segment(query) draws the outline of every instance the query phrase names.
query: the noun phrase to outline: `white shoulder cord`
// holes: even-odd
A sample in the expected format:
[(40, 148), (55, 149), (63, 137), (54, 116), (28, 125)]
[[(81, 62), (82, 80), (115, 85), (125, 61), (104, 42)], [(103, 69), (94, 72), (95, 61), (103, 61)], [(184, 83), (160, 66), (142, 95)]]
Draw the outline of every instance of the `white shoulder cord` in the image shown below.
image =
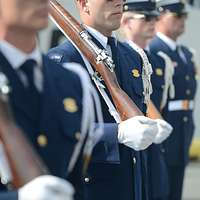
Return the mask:
[(175, 96), (175, 88), (173, 83), (174, 67), (172, 61), (169, 56), (164, 53), (160, 51), (157, 53), (165, 62), (165, 70), (164, 83), (163, 96), (162, 94), (161, 108), (162, 110), (165, 106), (167, 101), (168, 95), (168, 89), (169, 91), (169, 95), (172, 100)]
[(150, 95), (151, 95), (153, 91), (151, 81), (151, 77), (152, 73), (153, 73), (151, 64), (150, 63), (146, 54), (142, 48), (141, 48), (133, 42), (131, 41), (126, 42), (141, 56), (143, 63), (142, 72), (142, 76), (144, 91), (143, 90), (144, 99), (144, 103), (147, 104), (150, 99)]
[[(72, 171), (80, 152), (85, 139), (88, 131), (88, 136), (84, 150), (84, 153), (88, 155), (89, 156), (91, 156), (92, 150), (96, 144), (99, 140), (103, 133), (103, 120), (101, 108), (99, 99), (97, 94), (90, 81), (89, 77), (84, 69), (79, 64), (75, 63), (67, 63), (63, 64), (64, 69), (65, 68), (72, 71), (78, 75), (80, 79), (83, 93), (82, 103), (81, 136), (80, 140), (79, 141), (75, 147), (73, 154), (69, 163), (68, 169), (68, 173)], [(97, 129), (94, 125), (95, 121), (95, 110), (97, 114), (97, 122), (99, 126)]]

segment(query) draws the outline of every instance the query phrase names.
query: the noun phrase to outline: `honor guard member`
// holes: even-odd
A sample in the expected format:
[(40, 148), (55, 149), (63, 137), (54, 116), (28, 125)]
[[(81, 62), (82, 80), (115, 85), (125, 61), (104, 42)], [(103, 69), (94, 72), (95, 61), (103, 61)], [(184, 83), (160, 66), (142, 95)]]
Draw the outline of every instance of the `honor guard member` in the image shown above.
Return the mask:
[[(49, 0), (0, 0), (0, 63), (1, 79), (3, 74), (8, 79), (11, 90), (9, 96), (11, 109), (17, 125), (23, 130), (27, 137), (44, 161), (49, 170), (52, 175), (46, 175), (36, 178), (16, 191), (10, 192), (0, 190), (0, 200), (46, 200), (72, 200), (74, 191), (73, 186), (69, 183), (71, 182), (77, 191), (74, 199), (84, 199), (81, 193), (82, 183), (81, 175), (82, 167), (82, 156), (78, 154), (81, 151), (86, 134), (81, 134), (83, 124), (82, 115), (87, 119), (88, 116), (84, 112), (84, 102), (91, 102), (89, 95), (90, 85), (81, 84), (81, 82), (89, 83), (86, 74), (80, 72), (84, 69), (79, 68), (80, 77), (74, 72), (67, 69), (71, 64), (66, 64), (64, 68), (50, 60), (45, 56), (40, 53), (36, 40), (37, 32), (47, 26), (48, 20)], [(0, 163), (0, 171), (5, 167)], [(2, 180), (5, 174), (1, 171)], [(73, 65), (74, 69), (80, 66)], [(87, 99), (83, 96), (87, 93)], [(87, 107), (88, 112), (92, 111)], [(65, 178), (69, 181), (67, 181), (60, 178)], [(23, 170), (30, 170), (25, 168)], [(21, 162), (27, 162), (22, 160)]]
[[(153, 37), (155, 32), (155, 24), (159, 13), (158, 13), (156, 9), (156, 5), (155, 1), (149, 0), (129, 0), (125, 2), (123, 16), (121, 22), (121, 27), (120, 31), (122, 38), (125, 42), (129, 46), (139, 53), (143, 61), (143, 68), (147, 69), (152, 67), (153, 72), (151, 76), (153, 91), (151, 99), (159, 111), (162, 98), (163, 90), (161, 87), (164, 83), (164, 73), (157, 75), (156, 72), (157, 71), (156, 66), (159, 67), (160, 71), (164, 69), (165, 63), (163, 59), (157, 55), (153, 55), (148, 52), (148, 44)], [(166, 199), (168, 194), (168, 181), (167, 170), (165, 162), (164, 157), (160, 143), (168, 137), (172, 131), (172, 127), (165, 121), (159, 118), (158, 121), (162, 126), (163, 130), (157, 137), (154, 143), (146, 151), (148, 161), (147, 162), (147, 173), (148, 177), (145, 179), (148, 183), (148, 193), (149, 199)]]
[[(137, 151), (139, 150), (143, 150), (151, 144), (154, 140), (158, 130), (154, 129), (158, 124), (154, 124), (155, 121), (142, 116), (141, 118), (137, 116), (120, 123), (118, 131), (113, 131), (117, 129), (111, 129), (104, 133), (107, 135), (117, 135), (119, 144), (118, 148), (119, 149), (107, 146), (110, 144), (115, 143), (116, 137), (109, 137), (109, 141), (105, 141), (102, 145), (97, 145), (93, 155), (92, 162), (88, 172), (88, 177), (85, 178), (85, 193), (86, 199), (93, 200), (108, 200), (112, 199), (123, 200), (141, 199), (145, 189), (142, 184), (141, 176), (144, 160)], [(114, 62), (115, 66), (114, 70), (121, 87), (134, 101), (140, 110), (144, 113), (146, 112), (146, 106), (143, 100), (149, 97), (149, 93), (143, 93), (142, 69), (142, 65), (140, 56), (130, 48), (116, 40), (113, 36), (113, 31), (119, 28), (123, 10), (123, 0), (117, 0), (110, 1), (106, 0), (78, 0), (75, 1), (80, 14), (81, 20), (88, 31), (94, 43), (101, 49), (107, 50)], [(59, 63), (67, 62), (71, 61), (80, 63), (88, 69), (89, 73), (92, 68), (83, 55), (74, 47), (70, 41), (66, 41), (66, 42), (50, 50), (48, 56)], [(113, 109), (112, 99), (107, 105), (103, 100), (111, 97), (106, 88), (103, 92), (103, 97), (101, 100), (105, 124), (116, 126), (114, 119), (108, 111), (108, 106), (112, 111)], [(146, 143), (141, 143), (142, 139)], [(149, 135), (146, 135), (147, 131)]]
[(164, 142), (165, 152), (165, 156), (168, 170), (170, 191), (169, 200), (181, 200), (181, 199), (185, 168), (188, 162), (188, 153), (194, 131), (193, 111), (194, 105), (194, 98), (196, 90), (196, 83), (195, 76), (196, 72), (191, 51), (186, 47), (177, 43), (178, 37), (185, 31), (185, 21), (187, 17), (187, 12), (185, 8), (186, 6), (184, 2), (179, 0), (161, 0), (157, 2), (157, 7), (160, 13), (160, 16), (156, 26), (157, 30), (157, 34), (151, 42), (150, 45), (150, 52), (157, 53), (161, 51), (168, 55), (172, 59), (174, 70), (173, 82), (175, 87), (175, 96), (173, 100), (169, 99), (163, 111), (164, 118), (173, 126), (174, 130), (171, 136)]

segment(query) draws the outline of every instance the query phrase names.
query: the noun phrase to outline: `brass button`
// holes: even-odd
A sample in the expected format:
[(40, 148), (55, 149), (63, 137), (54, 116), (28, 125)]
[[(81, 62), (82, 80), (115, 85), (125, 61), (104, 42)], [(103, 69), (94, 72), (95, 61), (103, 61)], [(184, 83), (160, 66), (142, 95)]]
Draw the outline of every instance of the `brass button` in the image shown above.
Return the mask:
[(42, 135), (39, 135), (37, 139), (37, 144), (38, 142), (39, 146), (43, 147), (47, 146), (48, 142), (47, 137), (45, 135), (41, 134)]
[(155, 71), (157, 76), (163, 76), (163, 72), (162, 68), (156, 68), (156, 70)]
[(185, 80), (189, 81), (190, 80), (190, 76), (188, 75), (186, 75), (185, 78)]
[(183, 121), (186, 122), (188, 121), (188, 117), (184, 116), (186, 117), (183, 117)]
[(183, 110), (188, 110), (189, 108), (189, 101), (187, 100), (183, 100), (182, 102), (182, 106)]
[(80, 140), (81, 137), (81, 133), (80, 132), (76, 132), (75, 135), (76, 140)]
[(84, 180), (86, 183), (89, 183), (90, 181), (91, 180), (87, 177), (85, 177)]
[(133, 77), (137, 78), (141, 76), (140, 75), (139, 70), (135, 69), (133, 69), (132, 72)]
[(74, 113), (78, 111), (78, 107), (75, 99), (71, 98), (65, 98), (63, 101), (64, 107), (66, 111), (70, 113)]
[(188, 95), (192, 94), (191, 93), (191, 92), (188, 88), (186, 91), (187, 96)]

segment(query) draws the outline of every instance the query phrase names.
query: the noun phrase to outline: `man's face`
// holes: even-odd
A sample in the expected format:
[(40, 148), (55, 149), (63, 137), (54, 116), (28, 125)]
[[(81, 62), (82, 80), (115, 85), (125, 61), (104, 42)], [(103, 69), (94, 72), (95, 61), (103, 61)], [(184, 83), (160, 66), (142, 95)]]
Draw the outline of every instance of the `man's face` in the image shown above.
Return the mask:
[(47, 0), (0, 0), (0, 22), (1, 22), (5, 25), (12, 28), (23, 28), (27, 30), (31, 30), (37, 31), (44, 28), (48, 25), (48, 21), (49, 1)]
[(167, 13), (162, 16), (161, 15), (162, 24), (170, 33), (172, 35), (177, 38), (179, 36), (183, 33), (184, 33), (185, 29), (185, 25), (186, 15), (178, 15), (174, 13), (169, 13), (171, 12)]
[[(110, 32), (119, 28), (120, 26), (120, 21), (122, 16), (123, 6), (123, 0), (86, 0), (85, 7), (86, 10), (88, 10), (87, 16), (87, 20), (85, 17), (84, 23), (95, 28), (100, 31), (102, 30)], [(83, 0), (79, 0), (80, 3)], [(82, 9), (82, 12), (84, 12), (84, 9)]]
[(135, 35), (139, 35), (137, 36), (145, 40), (152, 39), (154, 37), (155, 33), (155, 23), (157, 19), (156, 17), (152, 16), (144, 15), (139, 13), (135, 13), (133, 12), (130, 17), (128, 21), (130, 31)]

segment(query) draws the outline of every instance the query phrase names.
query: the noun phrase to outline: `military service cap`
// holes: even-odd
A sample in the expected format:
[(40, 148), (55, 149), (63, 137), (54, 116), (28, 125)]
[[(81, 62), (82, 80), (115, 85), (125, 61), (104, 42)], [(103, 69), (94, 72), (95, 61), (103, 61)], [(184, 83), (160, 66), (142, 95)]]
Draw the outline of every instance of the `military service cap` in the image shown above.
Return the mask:
[(128, 0), (124, 3), (123, 10), (124, 12), (129, 11), (135, 11), (145, 15), (150, 15), (157, 16), (158, 14), (158, 12), (156, 10), (156, 4), (154, 0)]

